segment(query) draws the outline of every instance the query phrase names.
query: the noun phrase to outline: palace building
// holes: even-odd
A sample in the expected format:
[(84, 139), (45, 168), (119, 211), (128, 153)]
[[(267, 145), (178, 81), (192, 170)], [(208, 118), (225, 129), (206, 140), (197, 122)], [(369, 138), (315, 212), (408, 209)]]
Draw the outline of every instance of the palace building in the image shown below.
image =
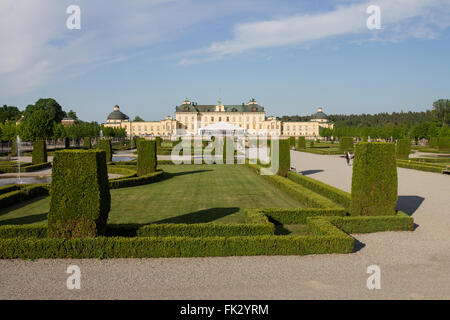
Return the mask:
[(329, 122), (327, 116), (320, 106), (316, 113), (311, 116), (311, 120), (306, 122), (282, 122), (275, 117), (267, 116), (263, 106), (260, 105), (253, 97), (248, 103), (239, 105), (223, 105), (220, 99), (216, 105), (200, 105), (187, 99), (180, 105), (175, 107), (175, 120), (170, 115), (163, 120), (157, 121), (134, 122), (129, 120), (128, 116), (121, 112), (119, 106), (114, 106), (114, 111), (109, 114), (105, 126), (124, 128), (129, 136), (164, 136), (168, 137), (186, 135), (195, 135), (204, 133), (222, 127), (226, 130), (233, 129), (234, 132), (244, 133), (250, 135), (272, 135), (295, 136), (304, 136), (308, 138), (318, 138), (320, 127), (333, 128), (333, 124)]

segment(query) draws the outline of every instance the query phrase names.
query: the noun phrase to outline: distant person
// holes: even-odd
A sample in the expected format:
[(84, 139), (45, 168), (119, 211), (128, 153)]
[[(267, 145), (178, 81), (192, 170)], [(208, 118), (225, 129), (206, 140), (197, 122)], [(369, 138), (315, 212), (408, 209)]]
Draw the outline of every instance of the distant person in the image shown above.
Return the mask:
[(350, 165), (350, 156), (349, 152), (346, 152), (345, 156), (346, 158), (347, 165)]

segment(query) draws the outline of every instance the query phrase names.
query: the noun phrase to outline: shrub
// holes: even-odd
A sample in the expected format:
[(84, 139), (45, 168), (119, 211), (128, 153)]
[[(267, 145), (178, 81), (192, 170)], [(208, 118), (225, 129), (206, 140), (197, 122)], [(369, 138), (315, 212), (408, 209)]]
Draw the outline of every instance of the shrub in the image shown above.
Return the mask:
[(157, 161), (157, 150), (156, 141), (152, 140), (138, 140), (138, 150), (137, 173), (138, 176), (142, 176), (156, 171)]
[(411, 143), (409, 139), (398, 139), (396, 148), (397, 158), (406, 159), (408, 159), (411, 149)]
[(295, 138), (296, 137), (292, 136), (290, 137), (289, 138), (289, 147), (291, 148), (295, 147)]
[(438, 147), (439, 151), (449, 151), (450, 149), (450, 137), (439, 137), (438, 140)]
[(111, 162), (112, 160), (112, 150), (111, 141), (108, 139), (100, 139), (98, 143), (98, 149), (105, 151), (106, 157), (106, 162)]
[(42, 195), (48, 195), (49, 191), (49, 184), (35, 184), (33, 185), (14, 185), (17, 187), (13, 190), (9, 189), (4, 190), (8, 192), (0, 193), (0, 207), (3, 208), (23, 202)]
[(290, 169), (290, 151), (289, 140), (285, 139), (280, 139), (279, 142), (279, 167), (277, 173), (279, 175), (285, 177), (289, 171)]
[(432, 148), (437, 148), (438, 146), (438, 138), (436, 137), (431, 137), (429, 141), (429, 147)]
[(33, 142), (32, 161), (33, 164), (37, 164), (46, 163), (47, 161), (47, 155), (46, 144), (45, 140), (37, 140)]
[(354, 144), (353, 143), (353, 137), (343, 137), (341, 138), (340, 139), (339, 150), (342, 152), (352, 151), (353, 149)]
[(105, 233), (107, 219), (110, 208), (111, 199), (109, 189), (106, 162), (106, 155), (104, 151), (92, 150), (64, 150), (55, 152), (53, 164), (52, 179), (50, 193), (50, 208), (48, 216), (49, 237), (56, 237), (67, 238), (76, 237), (94, 237)]
[(83, 148), (86, 149), (91, 149), (92, 147), (91, 138), (89, 137), (84, 137), (83, 142)]
[(70, 139), (67, 137), (65, 137), (64, 140), (65, 149), (69, 149), (70, 147)]
[(161, 137), (158, 136), (156, 137), (155, 138), (156, 143), (158, 149), (159, 147), (160, 149), (162, 142), (163, 139)]
[(374, 143), (364, 142), (356, 144), (352, 180), (351, 205), (350, 210), (351, 214), (356, 216), (363, 215), (394, 215), (397, 201), (397, 191), (398, 187), (395, 149), (395, 145), (391, 143), (382, 143), (376, 142)]
[(441, 166), (437, 166), (432, 164), (426, 163), (422, 163), (414, 161), (398, 160), (397, 162), (397, 166), (400, 167), (409, 169), (413, 169), (422, 171), (431, 172), (441, 173), (443, 169), (443, 167)]
[(162, 171), (157, 171), (152, 173), (145, 175), (137, 177), (130, 177), (114, 179), (109, 181), (109, 182), (110, 189), (115, 189), (122, 188), (131, 187), (148, 184), (156, 182), (162, 180), (164, 177), (164, 172)]
[(322, 182), (306, 176), (293, 172), (289, 172), (287, 178), (299, 184), (332, 200), (343, 207), (348, 209), (350, 208), (351, 196), (350, 194), (340, 189), (334, 187)]
[(298, 150), (302, 150), (306, 149), (306, 144), (305, 137), (303, 136), (301, 136), (297, 138), (296, 143), (296, 147), (295, 145), (297, 152)]
[(309, 147), (312, 148), (314, 147), (314, 140), (310, 140), (309, 143)]

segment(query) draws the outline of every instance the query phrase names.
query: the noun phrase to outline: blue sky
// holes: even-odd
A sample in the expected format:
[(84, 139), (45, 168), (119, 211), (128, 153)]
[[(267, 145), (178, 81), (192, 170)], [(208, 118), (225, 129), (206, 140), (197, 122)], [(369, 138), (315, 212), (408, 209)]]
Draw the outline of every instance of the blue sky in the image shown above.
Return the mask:
[[(147, 120), (158, 120), (174, 113), (174, 107), (187, 97), (201, 104), (214, 104), (220, 94), (224, 104), (239, 104), (255, 97), (270, 115), (305, 115), (313, 113), (318, 106), (323, 106), (326, 113), (367, 113), (427, 110), (437, 98), (450, 98), (450, 0), (392, 0), (370, 1), (343, 0), (309, 1), (230, 0), (226, 1), (200, 0), (131, 0), (127, 1), (85, 0), (3, 0), (0, 4), (0, 40), (3, 45), (0, 51), (0, 104), (16, 105), (22, 108), (42, 97), (53, 97), (67, 110), (74, 109), (81, 119), (103, 122), (116, 103), (133, 119), (137, 114)], [(67, 30), (66, 25), (66, 9), (71, 3), (81, 7), (81, 30)], [(378, 5), (381, 10), (381, 30), (369, 30), (366, 26), (368, 5)]]

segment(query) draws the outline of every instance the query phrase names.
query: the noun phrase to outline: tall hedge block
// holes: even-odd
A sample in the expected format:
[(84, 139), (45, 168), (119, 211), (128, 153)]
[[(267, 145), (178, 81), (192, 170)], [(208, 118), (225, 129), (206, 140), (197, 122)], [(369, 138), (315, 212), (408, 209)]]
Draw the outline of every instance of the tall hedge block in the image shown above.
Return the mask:
[(47, 153), (46, 144), (45, 140), (35, 140), (33, 144), (32, 159), (32, 163), (35, 164), (46, 163), (47, 161)]
[(396, 150), (397, 154), (397, 158), (406, 159), (408, 160), (411, 149), (411, 143), (409, 139), (398, 139), (397, 142)]
[(277, 176), (278, 175), (285, 177), (289, 171), (290, 169), (290, 143), (288, 139), (280, 139), (279, 142), (279, 167), (277, 172)]
[(436, 137), (431, 137), (429, 141), (429, 147), (432, 148), (437, 148), (438, 146), (438, 138)]
[(84, 137), (83, 142), (83, 148), (86, 149), (90, 149), (92, 148), (92, 144), (91, 139), (90, 137)]
[(355, 216), (366, 215), (371, 216), (388, 215), (392, 215), (396, 213), (396, 206), (398, 195), (398, 188), (395, 145), (393, 143), (369, 142), (356, 143), (353, 167), (352, 184), (350, 213)]
[(290, 138), (289, 136), (289, 140), (290, 148), (296, 147), (295, 146), (295, 137), (291, 136)]
[(112, 150), (111, 141), (108, 139), (100, 139), (98, 143), (98, 144), (97, 148), (101, 150), (105, 151), (106, 157), (106, 162), (111, 162), (112, 160)]
[(52, 178), (50, 192), (50, 209), (48, 215), (48, 233), (49, 237), (68, 238), (93, 237), (105, 234), (111, 199), (109, 188), (106, 161), (106, 152), (99, 150), (63, 150), (55, 152), (53, 163)]
[(340, 139), (340, 143), (339, 147), (340, 151), (346, 152), (347, 151), (352, 151), (354, 146), (353, 141), (353, 137), (343, 137), (341, 138)]
[(65, 149), (69, 149), (70, 147), (70, 139), (67, 137), (64, 138), (64, 143)]
[(158, 148), (160, 148), (161, 147), (162, 139), (161, 137), (157, 136), (155, 139), (157, 147)]
[(301, 136), (297, 138), (296, 143), (296, 150), (302, 150), (306, 149), (306, 141), (304, 136)]
[(450, 149), (450, 137), (439, 137), (438, 140), (438, 145), (439, 151), (449, 151)]
[(11, 142), (11, 154), (14, 156), (18, 155), (17, 142), (16, 138), (15, 140), (14, 138)]
[(157, 165), (157, 152), (156, 141), (152, 140), (145, 140), (141, 139), (143, 140), (138, 140), (138, 148), (137, 171), (137, 175), (140, 176), (155, 172)]

